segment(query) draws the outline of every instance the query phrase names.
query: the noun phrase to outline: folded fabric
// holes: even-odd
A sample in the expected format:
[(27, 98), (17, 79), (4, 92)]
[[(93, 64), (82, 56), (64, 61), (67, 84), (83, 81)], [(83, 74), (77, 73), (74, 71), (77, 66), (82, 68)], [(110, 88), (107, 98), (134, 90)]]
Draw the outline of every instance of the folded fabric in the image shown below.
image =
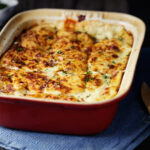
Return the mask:
[(121, 102), (116, 116), (111, 126), (106, 130), (96, 135), (88, 136), (84, 136), (64, 135), (60, 134), (42, 133), (33, 132), (16, 130), (0, 127), (0, 146), (9, 150), (132, 150), (143, 141), (146, 137), (150, 135), (150, 117), (147, 112), (145, 107), (141, 99), (140, 92), (141, 84), (144, 79), (150, 86), (149, 75), (150, 77), (149, 67), (150, 63), (149, 59), (150, 53), (150, 48), (142, 49), (142, 50), (138, 65), (136, 72), (134, 81), (130, 92), (128, 96)]

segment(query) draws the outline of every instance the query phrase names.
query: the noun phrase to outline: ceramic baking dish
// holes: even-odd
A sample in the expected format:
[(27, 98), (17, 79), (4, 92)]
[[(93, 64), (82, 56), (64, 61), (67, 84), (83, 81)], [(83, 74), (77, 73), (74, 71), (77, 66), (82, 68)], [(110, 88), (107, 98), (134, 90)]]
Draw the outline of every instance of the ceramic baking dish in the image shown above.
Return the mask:
[(56, 101), (52, 100), (48, 101), (41, 99), (30, 98), (11, 96), (0, 96), (0, 125), (11, 128), (27, 130), (46, 132), (59, 133), (74, 134), (78, 134), (82, 135), (99, 133), (108, 127), (112, 122), (117, 111), (118, 105), (123, 98), (127, 95), (130, 89), (133, 79), (140, 50), (144, 38), (145, 30), (145, 26), (142, 20), (141, 20), (136, 17), (127, 14), (107, 12), (91, 11), (64, 10), (62, 9), (38, 9), (20, 13), (15, 16), (11, 19), (8, 22), (2, 30), (0, 34), (0, 55), (2, 55), (9, 47), (15, 38), (20, 34), (22, 30), (29, 27), (38, 22), (42, 21), (46, 21), (56, 19), (64, 19), (68, 16), (76, 17), (79, 15), (86, 15), (86, 19), (95, 19), (104, 22), (122, 24), (124, 25), (126, 29), (131, 31), (134, 37), (134, 42), (131, 54), (129, 58), (128, 62), (118, 93), (114, 98), (107, 100), (98, 102), (90, 103), (69, 102), (63, 101)]

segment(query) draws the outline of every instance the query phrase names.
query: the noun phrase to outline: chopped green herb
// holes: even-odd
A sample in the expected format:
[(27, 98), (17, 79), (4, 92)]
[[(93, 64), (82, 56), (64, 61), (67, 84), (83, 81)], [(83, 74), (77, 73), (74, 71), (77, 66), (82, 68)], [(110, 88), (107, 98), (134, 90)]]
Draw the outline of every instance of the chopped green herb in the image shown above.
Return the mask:
[(103, 38), (106, 40), (108, 40), (108, 37)]
[(109, 78), (108, 75), (104, 74), (104, 79), (108, 79)]
[(48, 39), (52, 39), (52, 36), (48, 35), (47, 38)]
[(119, 40), (122, 41), (125, 39), (121, 36), (120, 38), (119, 36)]
[(99, 54), (103, 53), (101, 52), (103, 51), (98, 51)]
[(95, 79), (89, 76), (88, 75), (85, 79), (85, 82), (87, 82), (91, 80), (93, 80)]
[(87, 98), (91, 96), (92, 95), (90, 94), (85, 97)]
[(9, 77), (8, 78), (12, 77), (14, 75), (12, 74), (7, 76)]
[(47, 49), (52, 49), (52, 46), (51, 46)]
[(92, 74), (92, 71), (87, 71), (86, 75), (87, 73), (87, 75)]
[(48, 71), (48, 68), (46, 68), (45, 71)]
[(127, 56), (131, 55), (129, 54), (125, 55)]
[(109, 85), (110, 85), (110, 82), (107, 81), (106, 84)]
[(67, 74), (67, 71), (63, 70), (61, 71), (65, 74)]
[(114, 61), (111, 62), (114, 64), (116, 64), (116, 62)]
[(86, 79), (85, 77), (85, 82), (87, 82), (91, 79), (88, 77)]
[(108, 64), (106, 61), (105, 66), (109, 67), (109, 62)]
[(56, 77), (55, 73), (52, 77), (53, 78), (55, 78)]
[(73, 49), (76, 47), (73, 45), (70, 47)]
[(56, 95), (59, 97), (62, 95), (60, 94)]
[(55, 61), (52, 59), (51, 58), (50, 63), (53, 63)]
[(56, 53), (61, 54), (62, 54), (62, 51), (60, 50)]
[(17, 50), (19, 52), (23, 50), (23, 48), (22, 47), (18, 47)]
[(14, 64), (15, 63), (19, 62), (17, 60), (13, 60)]

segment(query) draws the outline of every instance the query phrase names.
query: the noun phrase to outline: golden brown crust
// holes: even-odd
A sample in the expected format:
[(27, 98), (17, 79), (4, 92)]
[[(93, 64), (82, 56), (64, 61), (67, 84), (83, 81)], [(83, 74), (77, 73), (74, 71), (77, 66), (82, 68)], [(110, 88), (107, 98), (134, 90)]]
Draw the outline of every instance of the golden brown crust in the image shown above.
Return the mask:
[[(128, 58), (133, 42), (133, 38), (132, 34), (124, 29), (124, 27), (120, 27), (112, 25), (108, 24), (99, 24), (99, 29), (106, 27), (109, 31), (110, 37), (102, 36), (99, 30), (94, 37), (95, 30), (93, 27), (93, 34), (90, 35), (91, 29), (87, 30), (85, 26), (91, 24), (92, 27), (93, 22), (84, 21), (85, 17), (79, 17), (80, 22), (70, 19), (66, 19), (64, 23), (64, 27), (60, 29), (56, 27), (52, 27), (48, 24), (43, 24), (37, 25), (23, 32), (14, 42), (7, 52), (1, 57), (0, 64), (0, 94), (6, 94), (51, 99), (57, 100), (78, 101), (85, 101), (89, 102), (93, 101), (97, 101), (110, 98), (116, 95), (120, 84), (124, 69), (125, 69)], [(96, 27), (97, 23), (95, 23)]]

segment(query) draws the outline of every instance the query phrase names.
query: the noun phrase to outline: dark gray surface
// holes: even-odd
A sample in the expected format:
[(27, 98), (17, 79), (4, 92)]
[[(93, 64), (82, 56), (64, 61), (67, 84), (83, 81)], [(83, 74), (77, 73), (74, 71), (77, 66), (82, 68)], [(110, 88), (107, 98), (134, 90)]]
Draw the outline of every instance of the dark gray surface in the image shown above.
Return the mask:
[(37, 0), (19, 0), (20, 2), (20, 10), (26, 10), (36, 8), (62, 8), (79, 9), (96, 10), (100, 10), (115, 11), (124, 12), (128, 12), (128, 7), (127, 0), (91, 0), (93, 1), (87, 0), (42, 0), (37, 2)]
[(144, 42), (144, 46), (149, 46), (150, 48), (150, 41), (149, 43), (150, 35), (150, 25), (149, 27), (150, 22), (150, 18), (149, 16), (150, 12), (149, 5), (149, 1), (147, 0), (105, 0), (39, 0), (41, 1), (33, 0), (19, 0), (20, 3), (16, 11), (20, 11), (33, 9), (40, 8), (57, 8), (76, 9), (91, 10), (110, 11), (120, 12), (127, 13), (134, 15), (142, 19), (146, 24), (147, 29), (146, 32), (146, 36)]

